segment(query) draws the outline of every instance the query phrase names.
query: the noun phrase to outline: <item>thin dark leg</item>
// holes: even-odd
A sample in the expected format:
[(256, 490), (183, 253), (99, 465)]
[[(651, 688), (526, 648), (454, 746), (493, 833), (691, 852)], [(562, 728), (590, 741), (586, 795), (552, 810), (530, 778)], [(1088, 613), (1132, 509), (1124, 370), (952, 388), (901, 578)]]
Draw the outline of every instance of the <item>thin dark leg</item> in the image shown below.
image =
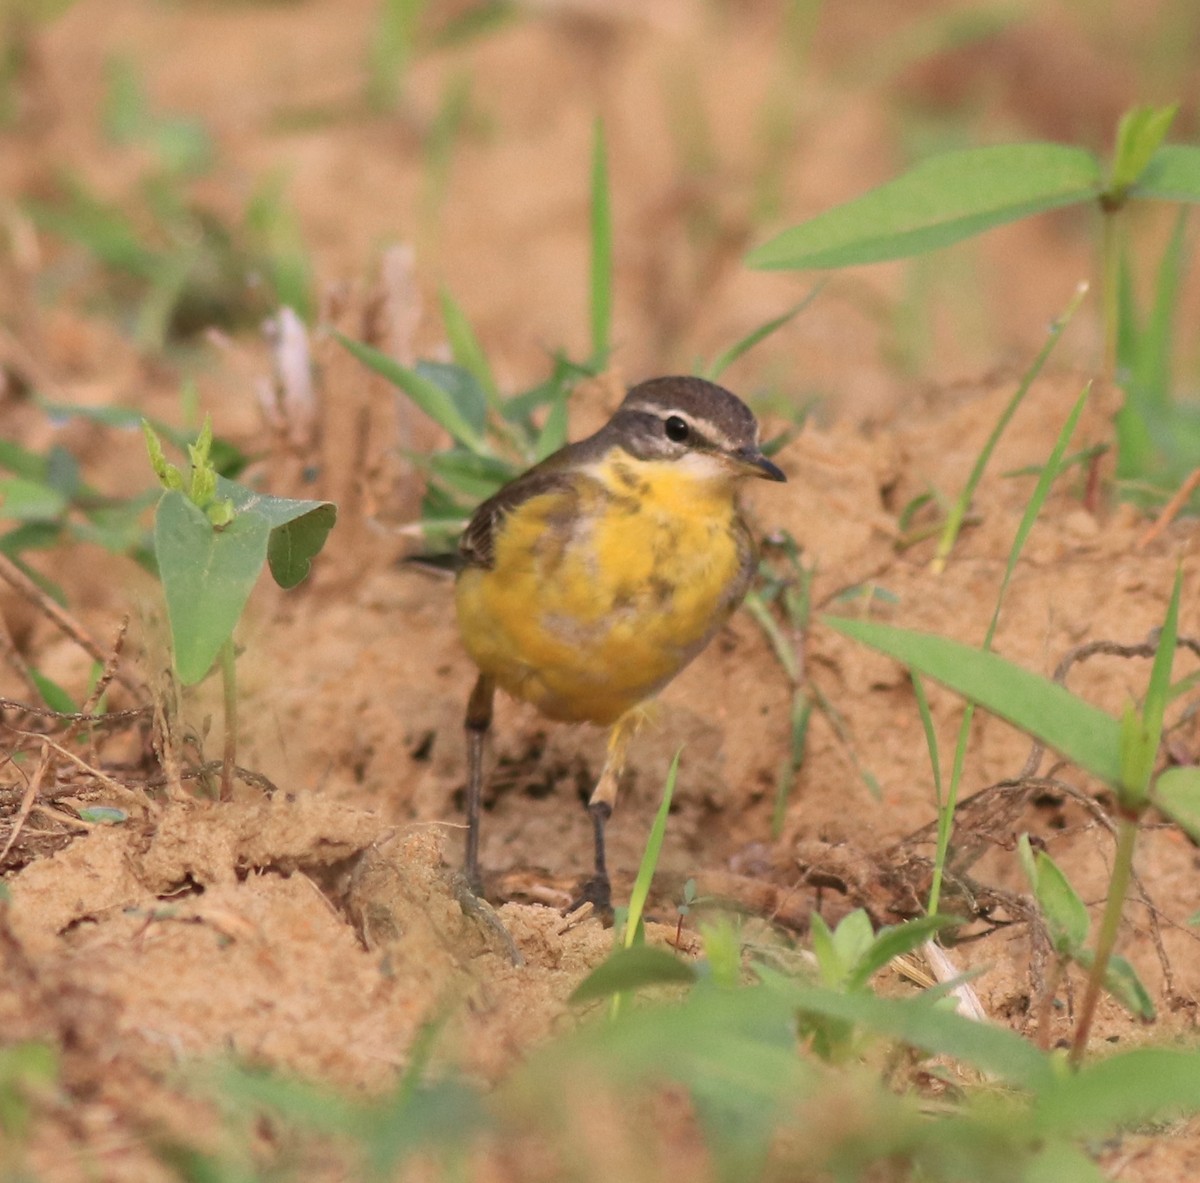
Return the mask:
[(606, 863), (606, 826), (612, 815), (628, 746), (642, 719), (642, 710), (634, 708), (619, 719), (610, 732), (606, 762), (587, 806), (593, 825), (595, 849), (595, 863), (593, 876), (584, 886), (580, 895), (569, 907), (567, 911), (574, 911), (585, 903), (591, 902), (598, 913), (611, 916), (611, 886)]
[(579, 903), (590, 901), (598, 912), (606, 913), (611, 912), (611, 887), (606, 864), (606, 846), (605, 841), (606, 825), (612, 814), (612, 805), (603, 801), (589, 803), (588, 811), (593, 823), (595, 857), (593, 878), (584, 886)]
[(467, 826), (466, 852), (464, 871), (470, 887), (476, 894), (482, 894), (482, 878), (479, 865), (479, 837), (483, 774), (483, 755), (485, 738), (492, 721), (494, 691), (494, 681), (481, 673), (469, 698), (464, 724), (466, 733), (468, 763), (468, 774), (466, 800)]

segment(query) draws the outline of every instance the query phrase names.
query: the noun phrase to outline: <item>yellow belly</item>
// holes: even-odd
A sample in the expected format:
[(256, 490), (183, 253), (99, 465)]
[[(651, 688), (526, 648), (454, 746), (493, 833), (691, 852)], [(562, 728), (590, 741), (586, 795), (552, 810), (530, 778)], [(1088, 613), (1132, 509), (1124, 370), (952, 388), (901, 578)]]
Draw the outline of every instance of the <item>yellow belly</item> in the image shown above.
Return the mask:
[(740, 600), (752, 564), (746, 532), (738, 519), (731, 491), (706, 490), (704, 497), (655, 482), (642, 486), (637, 497), (611, 495), (600, 485), (586, 488), (567, 514), (562, 493), (548, 493), (521, 504), (499, 527), (492, 568), (471, 567), (460, 573), (455, 603), (464, 644), (479, 668), (512, 696), (531, 702), (550, 718), (607, 724), (660, 689), (701, 650)]

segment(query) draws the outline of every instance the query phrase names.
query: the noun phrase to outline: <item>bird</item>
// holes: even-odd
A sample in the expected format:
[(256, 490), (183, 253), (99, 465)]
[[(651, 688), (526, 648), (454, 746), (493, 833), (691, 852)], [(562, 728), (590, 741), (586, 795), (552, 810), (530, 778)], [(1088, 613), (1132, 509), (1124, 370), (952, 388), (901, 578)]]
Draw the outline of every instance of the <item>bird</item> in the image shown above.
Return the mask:
[(612, 815), (630, 740), (645, 716), (647, 704), (706, 647), (744, 597), (758, 564), (755, 541), (741, 514), (736, 493), (746, 477), (785, 482), (786, 474), (762, 453), (757, 420), (743, 401), (720, 385), (694, 376), (665, 376), (634, 384), (605, 426), (583, 440), (568, 444), (505, 485), (477, 508), (460, 537), (455, 595), (457, 621), (463, 645), (479, 671), (464, 716), (468, 762), (465, 876), (473, 892), (482, 894), (479, 852), (484, 749), (497, 687), (553, 721), (596, 724), (610, 729), (605, 762), (587, 805), (593, 826), (594, 868), (569, 912), (590, 901), (599, 913), (611, 913), (611, 886), (606, 863), (606, 826)]

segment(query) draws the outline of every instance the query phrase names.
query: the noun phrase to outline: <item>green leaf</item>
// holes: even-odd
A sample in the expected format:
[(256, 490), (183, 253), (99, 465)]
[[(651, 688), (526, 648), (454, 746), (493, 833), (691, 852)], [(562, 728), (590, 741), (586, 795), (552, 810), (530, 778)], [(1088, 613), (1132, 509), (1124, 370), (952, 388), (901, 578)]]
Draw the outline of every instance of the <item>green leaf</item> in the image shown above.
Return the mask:
[(29, 673), (41, 696), (46, 706), (55, 711), (66, 714), (74, 714), (79, 712), (79, 705), (70, 694), (55, 681), (31, 667)]
[(1166, 107), (1138, 106), (1125, 113), (1119, 122), (1111, 176), (1105, 196), (1120, 201), (1129, 189), (1140, 177), (1161, 145), (1178, 111), (1178, 104)]
[(1185, 145), (1166, 145), (1160, 148), (1131, 189), (1131, 195), (1147, 198), (1194, 203), (1200, 202), (1200, 147)]
[(55, 521), (67, 510), (68, 500), (63, 494), (46, 484), (19, 477), (0, 479), (0, 517), (17, 521)]
[(810, 919), (810, 931), (813, 953), (816, 958), (822, 981), (830, 987), (838, 988), (843, 985), (847, 969), (834, 942), (833, 934), (821, 915), (814, 911)]
[(1156, 752), (1161, 740), (1166, 706), (1170, 692), (1171, 678), (1178, 634), (1178, 620), (1182, 587), (1182, 567), (1177, 571), (1167, 612), (1159, 637), (1142, 711), (1145, 727), (1151, 745)]
[(462, 448), (454, 448), (443, 452), (425, 456), (412, 456), (415, 462), (425, 467), (440, 480), (472, 501), (477, 502), (490, 496), (517, 474), (513, 465), (497, 458), (479, 455)]
[(695, 981), (697, 976), (694, 968), (663, 948), (642, 944), (617, 949), (586, 977), (571, 995), (569, 1001), (574, 1004), (584, 1003), (652, 985), (677, 984), (689, 984)]
[(1022, 1183), (1110, 1183), (1110, 1175), (1102, 1169), (1078, 1147), (1062, 1141), (1051, 1141), (1037, 1149), (1018, 1177)]
[(159, 438), (149, 421), (143, 418), (140, 422), (152, 469), (162, 485), (169, 490), (182, 491), (185, 483), (181, 470), (175, 465), (167, 461)]
[(782, 314), (760, 325), (717, 357), (711, 364), (702, 371), (702, 376), (715, 383), (727, 368), (755, 346), (791, 321), (813, 301), (824, 286), (823, 281), (815, 285), (805, 297)]
[(486, 454), (490, 452), (481, 433), (464, 415), (457, 405), (451, 393), (413, 369), (404, 366), (379, 350), (334, 331), (333, 335), (352, 355), (400, 389), (423, 411), (456, 440), (475, 452)]
[[(1135, 321), (1129, 326), (1119, 325), (1129, 372), (1128, 380), (1122, 383), (1126, 392), (1125, 408), (1146, 419), (1151, 419), (1150, 403), (1181, 429), (1182, 420), (1172, 405), (1171, 365), (1174, 352), (1175, 327), (1188, 254), (1186, 247), (1187, 207), (1181, 207), (1170, 238), (1165, 246), (1155, 276), (1154, 301), (1144, 328), (1139, 332)], [(1142, 475), (1153, 475), (1153, 469), (1143, 467), (1135, 471)]]
[(1153, 803), (1183, 830), (1195, 842), (1200, 843), (1200, 767), (1194, 765), (1186, 767), (1171, 767), (1162, 772), (1155, 782), (1152, 793)]
[(534, 459), (539, 462), (563, 447), (567, 443), (568, 421), (568, 400), (565, 392), (551, 403), (550, 409), (534, 444)]
[(664, 786), (662, 799), (649, 833), (646, 846), (630, 896), (629, 909), (624, 936), (624, 944), (627, 948), (633, 945), (641, 921), (642, 915), (664, 839), (672, 799), (677, 777), (682, 747), (673, 756)]
[(308, 576), (313, 558), (319, 553), (336, 521), (336, 508), (330, 503), (323, 503), (315, 509), (300, 515), (288, 523), (270, 530), (267, 557), (272, 577), (280, 588), (289, 589), (296, 586)]
[(613, 299), (613, 231), (606, 148), (603, 122), (597, 118), (594, 128), (591, 179), (590, 245), (590, 316), (593, 360), (599, 364), (609, 354)]
[(222, 645), (231, 635), (267, 556), (270, 527), (265, 517), (257, 513), (240, 513), (224, 530), (216, 531), (204, 513), (177, 490), (168, 490), (160, 499), (155, 522), (155, 553), (165, 594), (176, 669), (185, 686), (201, 681), (211, 667)]
[(900, 177), (789, 230), (752, 252), (747, 261), (754, 268), (833, 268), (911, 256), (942, 247), (1021, 217), (1097, 197), (1102, 179), (1098, 160), (1084, 149), (1048, 143), (1032, 143), (967, 149), (930, 158)]
[(941, 915), (919, 917), (899, 925), (882, 928), (868, 947), (855, 962), (847, 981), (847, 989), (852, 990), (864, 987), (873, 975), (885, 967), (897, 957), (912, 951), (924, 943), (938, 931), (961, 924), (961, 918)]
[(82, 820), (95, 824), (112, 825), (121, 824), (128, 820), (128, 813), (118, 808), (107, 806), (93, 806), (79, 809), (79, 815)]
[(465, 313), (447, 288), (443, 287), (438, 291), (443, 320), (454, 361), (458, 366), (472, 374), (482, 389), (490, 405), (498, 408), (500, 401), (498, 389), (487, 357)]
[[(1137, 1018), (1146, 1023), (1152, 1022), (1157, 1015), (1152, 998), (1131, 963), (1119, 955), (1112, 954), (1106, 968), (1104, 985), (1106, 990)], [(1093, 961), (1090, 950), (1082, 950), (1082, 955), (1075, 958), (1089, 971)]]
[(481, 439), (485, 435), (487, 423), (488, 397), (485, 388), (471, 371), (459, 365), (432, 361), (418, 361), (414, 367), (415, 373), (448, 393), (464, 419)]
[(1120, 725), (1110, 716), (1050, 680), (1021, 668), (988, 651), (983, 651), (946, 638), (869, 621), (827, 617), (824, 622), (835, 631), (878, 650), (936, 680), (1049, 745), (1080, 766), (1114, 787), (1121, 782)]
[(953, 1011), (934, 1006), (926, 997), (885, 999), (868, 992), (847, 993), (819, 987), (795, 986), (788, 990), (777, 982), (774, 987), (787, 995), (799, 1009), (857, 1025), (876, 1034), (894, 1039), (934, 1055), (945, 1055), (975, 1067), (1013, 1085), (1036, 1088), (1054, 1077), (1051, 1058), (1010, 1030), (968, 1019)]
[(1139, 1048), (1085, 1066), (1076, 1073), (1057, 1075), (1039, 1089), (1031, 1110), (1031, 1129), (1038, 1133), (1079, 1136), (1107, 1134), (1118, 1127), (1200, 1112), (1200, 1053), (1166, 1048)]
[[(1087, 908), (1063, 872), (1046, 852), (1040, 850), (1026, 861), (1023, 850), (1022, 857), (1036, 898), (1044, 916), (1051, 940), (1057, 952), (1063, 956), (1075, 956), (1086, 944), (1090, 926), (1090, 920)], [(1022, 835), (1021, 841), (1025, 850), (1029, 849), (1028, 835)]]
[(239, 516), (249, 514), (259, 517), (270, 530), (267, 557), (272, 575), (278, 585), (286, 589), (293, 587), (307, 577), (313, 558), (319, 553), (336, 521), (337, 509), (333, 502), (282, 498), (256, 492), (218, 475), (216, 482), (217, 495), (232, 503)]

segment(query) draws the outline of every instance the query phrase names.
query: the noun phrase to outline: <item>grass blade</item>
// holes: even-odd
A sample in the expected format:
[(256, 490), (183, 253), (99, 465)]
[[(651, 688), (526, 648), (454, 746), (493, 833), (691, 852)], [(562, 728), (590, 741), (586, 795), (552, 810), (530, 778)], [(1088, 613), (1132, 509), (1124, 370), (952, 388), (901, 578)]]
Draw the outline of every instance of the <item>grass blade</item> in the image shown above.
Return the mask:
[(595, 125), (591, 177), (591, 207), (590, 230), (591, 257), (590, 278), (590, 316), (593, 362), (600, 366), (609, 353), (613, 299), (613, 233), (606, 146), (603, 123), (598, 119)]
[(349, 352), (369, 368), (385, 378), (407, 394), (415, 404), (456, 440), (477, 454), (490, 455), (490, 450), (482, 433), (469, 422), (459, 410), (449, 392), (416, 371), (402, 365), (386, 354), (364, 343), (356, 341), (334, 330), (333, 335)]
[(825, 280), (815, 284), (805, 297), (781, 315), (759, 326), (721, 354), (704, 370), (702, 376), (715, 383), (726, 369), (755, 346), (792, 320), (814, 300), (824, 285)]
[(974, 494), (999, 439), (1024, 398), (1087, 292), (1087, 284), (1081, 284), (1063, 314), (1053, 325), (1043, 347), (1023, 377), (1013, 397), (1005, 408), (979, 455), (962, 493), (951, 507), (931, 568), (936, 574), (942, 571), (962, 525)]
[(682, 747), (675, 754), (669, 769), (664, 787), (662, 800), (653, 822), (631, 894), (623, 942), (625, 948), (631, 947), (635, 941), (664, 839), (671, 802), (676, 782)]
[(498, 411), (501, 401), (497, 386), (487, 357), (465, 313), (447, 288), (443, 286), (439, 291), (439, 299), (445, 328), (455, 363), (475, 377), (486, 396), (489, 406)]

